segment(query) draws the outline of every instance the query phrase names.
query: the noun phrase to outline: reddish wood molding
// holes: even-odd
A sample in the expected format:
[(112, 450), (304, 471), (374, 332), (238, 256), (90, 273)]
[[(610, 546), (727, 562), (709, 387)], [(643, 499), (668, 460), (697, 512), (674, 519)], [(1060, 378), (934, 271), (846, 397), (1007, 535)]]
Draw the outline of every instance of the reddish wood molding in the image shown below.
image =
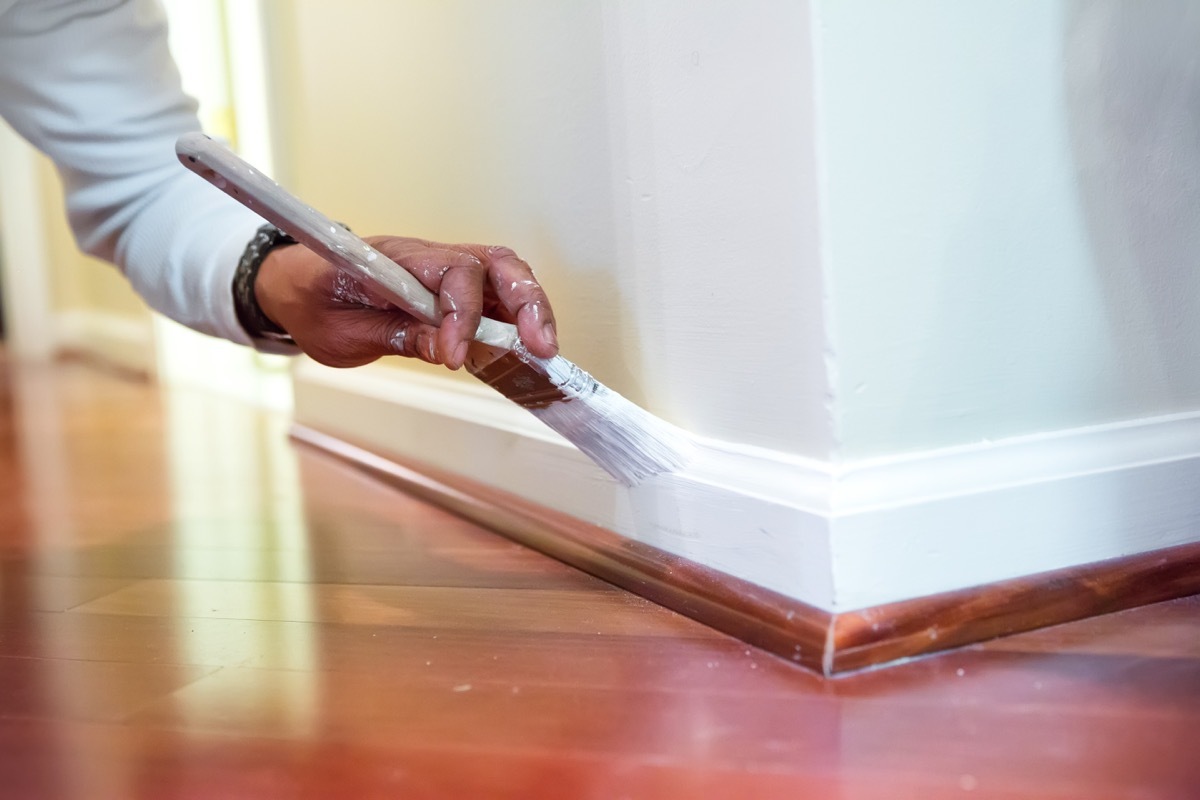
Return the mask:
[(817, 671), (824, 671), (823, 660), (832, 617), (829, 613), (583, 521), (450, 472), (389, 455), (384, 456), (357, 445), (303, 426), (294, 426), (293, 437), (363, 471), (382, 482), (438, 506), (522, 544), (763, 649)]
[(833, 624), (828, 673), (849, 671), (1029, 630), (1200, 593), (1200, 542), (1141, 554), (1057, 570), (986, 585), (838, 614)]
[(292, 431), (293, 438), (349, 464), (384, 483), (493, 530), (506, 537), (790, 661), (829, 676), (1024, 631), (1200, 592), (1200, 542), (836, 615), (682, 558), (457, 474), (389, 454), (385, 455), (298, 424)]

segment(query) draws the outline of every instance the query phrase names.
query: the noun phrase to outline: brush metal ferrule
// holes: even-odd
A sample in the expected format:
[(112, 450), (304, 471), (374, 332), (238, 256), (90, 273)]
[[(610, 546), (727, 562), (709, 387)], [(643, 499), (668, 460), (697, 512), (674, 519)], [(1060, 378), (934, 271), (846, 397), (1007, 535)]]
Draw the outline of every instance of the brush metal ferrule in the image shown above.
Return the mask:
[(554, 403), (570, 399), (552, 380), (546, 373), (527, 362), (520, 354), (521, 346), (511, 351), (500, 348), (472, 343), (465, 366), (470, 373), (512, 401), (529, 410), (544, 408)]

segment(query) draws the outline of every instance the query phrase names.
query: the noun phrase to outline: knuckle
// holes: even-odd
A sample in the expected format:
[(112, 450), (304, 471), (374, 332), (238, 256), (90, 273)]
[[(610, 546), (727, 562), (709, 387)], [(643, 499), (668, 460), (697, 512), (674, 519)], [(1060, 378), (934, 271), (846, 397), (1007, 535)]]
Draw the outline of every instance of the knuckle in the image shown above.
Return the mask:
[(519, 257), (513, 249), (507, 246), (501, 245), (491, 245), (486, 248), (486, 253), (489, 258), (494, 260), (515, 259), (520, 261)]
[(482, 314), (483, 298), (480, 292), (459, 293), (453, 294), (444, 291), (439, 297), (439, 310), (448, 318), (469, 318)]
[(498, 294), (511, 296), (523, 303), (527, 302), (540, 301), (545, 297), (543, 289), (531, 274), (525, 277), (496, 274), (490, 276), (494, 287)]
[(483, 262), (475, 251), (468, 249), (460, 249), (455, 251), (455, 255), (454, 259), (458, 267), (467, 269), (473, 272), (481, 271), (484, 269)]
[(428, 328), (423, 327), (416, 330), (415, 334), (410, 328), (404, 342), (405, 348), (405, 355), (433, 364), (438, 364), (436, 341), (436, 334)]

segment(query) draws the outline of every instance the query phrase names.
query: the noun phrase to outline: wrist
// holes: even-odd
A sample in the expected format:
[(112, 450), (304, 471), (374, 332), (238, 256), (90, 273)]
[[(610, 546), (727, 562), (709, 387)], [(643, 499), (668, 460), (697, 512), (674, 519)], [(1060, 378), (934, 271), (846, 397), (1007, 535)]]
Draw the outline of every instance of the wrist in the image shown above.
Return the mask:
[(246, 248), (235, 272), (233, 283), (233, 298), (238, 321), (248, 336), (257, 343), (268, 342), (294, 344), (292, 339), (269, 311), (270, 305), (264, 306), (262, 301), (271, 297), (272, 293), (261, 285), (262, 272), (265, 265), (269, 276), (280, 272), (278, 259), (282, 252), (295, 243), (294, 239), (273, 226), (265, 225), (260, 227)]
[(292, 244), (281, 244), (270, 251), (264, 258), (255, 278), (253, 289), (255, 300), (263, 316), (282, 331), (286, 328), (282, 322), (278, 302), (287, 288), (287, 276), (295, 271), (288, 265), (299, 246)]

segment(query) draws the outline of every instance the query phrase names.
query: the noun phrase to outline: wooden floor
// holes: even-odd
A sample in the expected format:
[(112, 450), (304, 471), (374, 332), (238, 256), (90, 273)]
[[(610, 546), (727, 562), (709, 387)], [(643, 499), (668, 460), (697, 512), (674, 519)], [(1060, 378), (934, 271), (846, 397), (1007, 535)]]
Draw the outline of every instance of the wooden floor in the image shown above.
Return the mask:
[(201, 393), (168, 394), (78, 365), (0, 372), (0, 798), (649, 798), (940, 798), (945, 797), (1200, 798), (1200, 601), (1188, 599), (1043, 631), (882, 670), (828, 682), (429, 507), (384, 490), (349, 470), (287, 444), (283, 421)]

